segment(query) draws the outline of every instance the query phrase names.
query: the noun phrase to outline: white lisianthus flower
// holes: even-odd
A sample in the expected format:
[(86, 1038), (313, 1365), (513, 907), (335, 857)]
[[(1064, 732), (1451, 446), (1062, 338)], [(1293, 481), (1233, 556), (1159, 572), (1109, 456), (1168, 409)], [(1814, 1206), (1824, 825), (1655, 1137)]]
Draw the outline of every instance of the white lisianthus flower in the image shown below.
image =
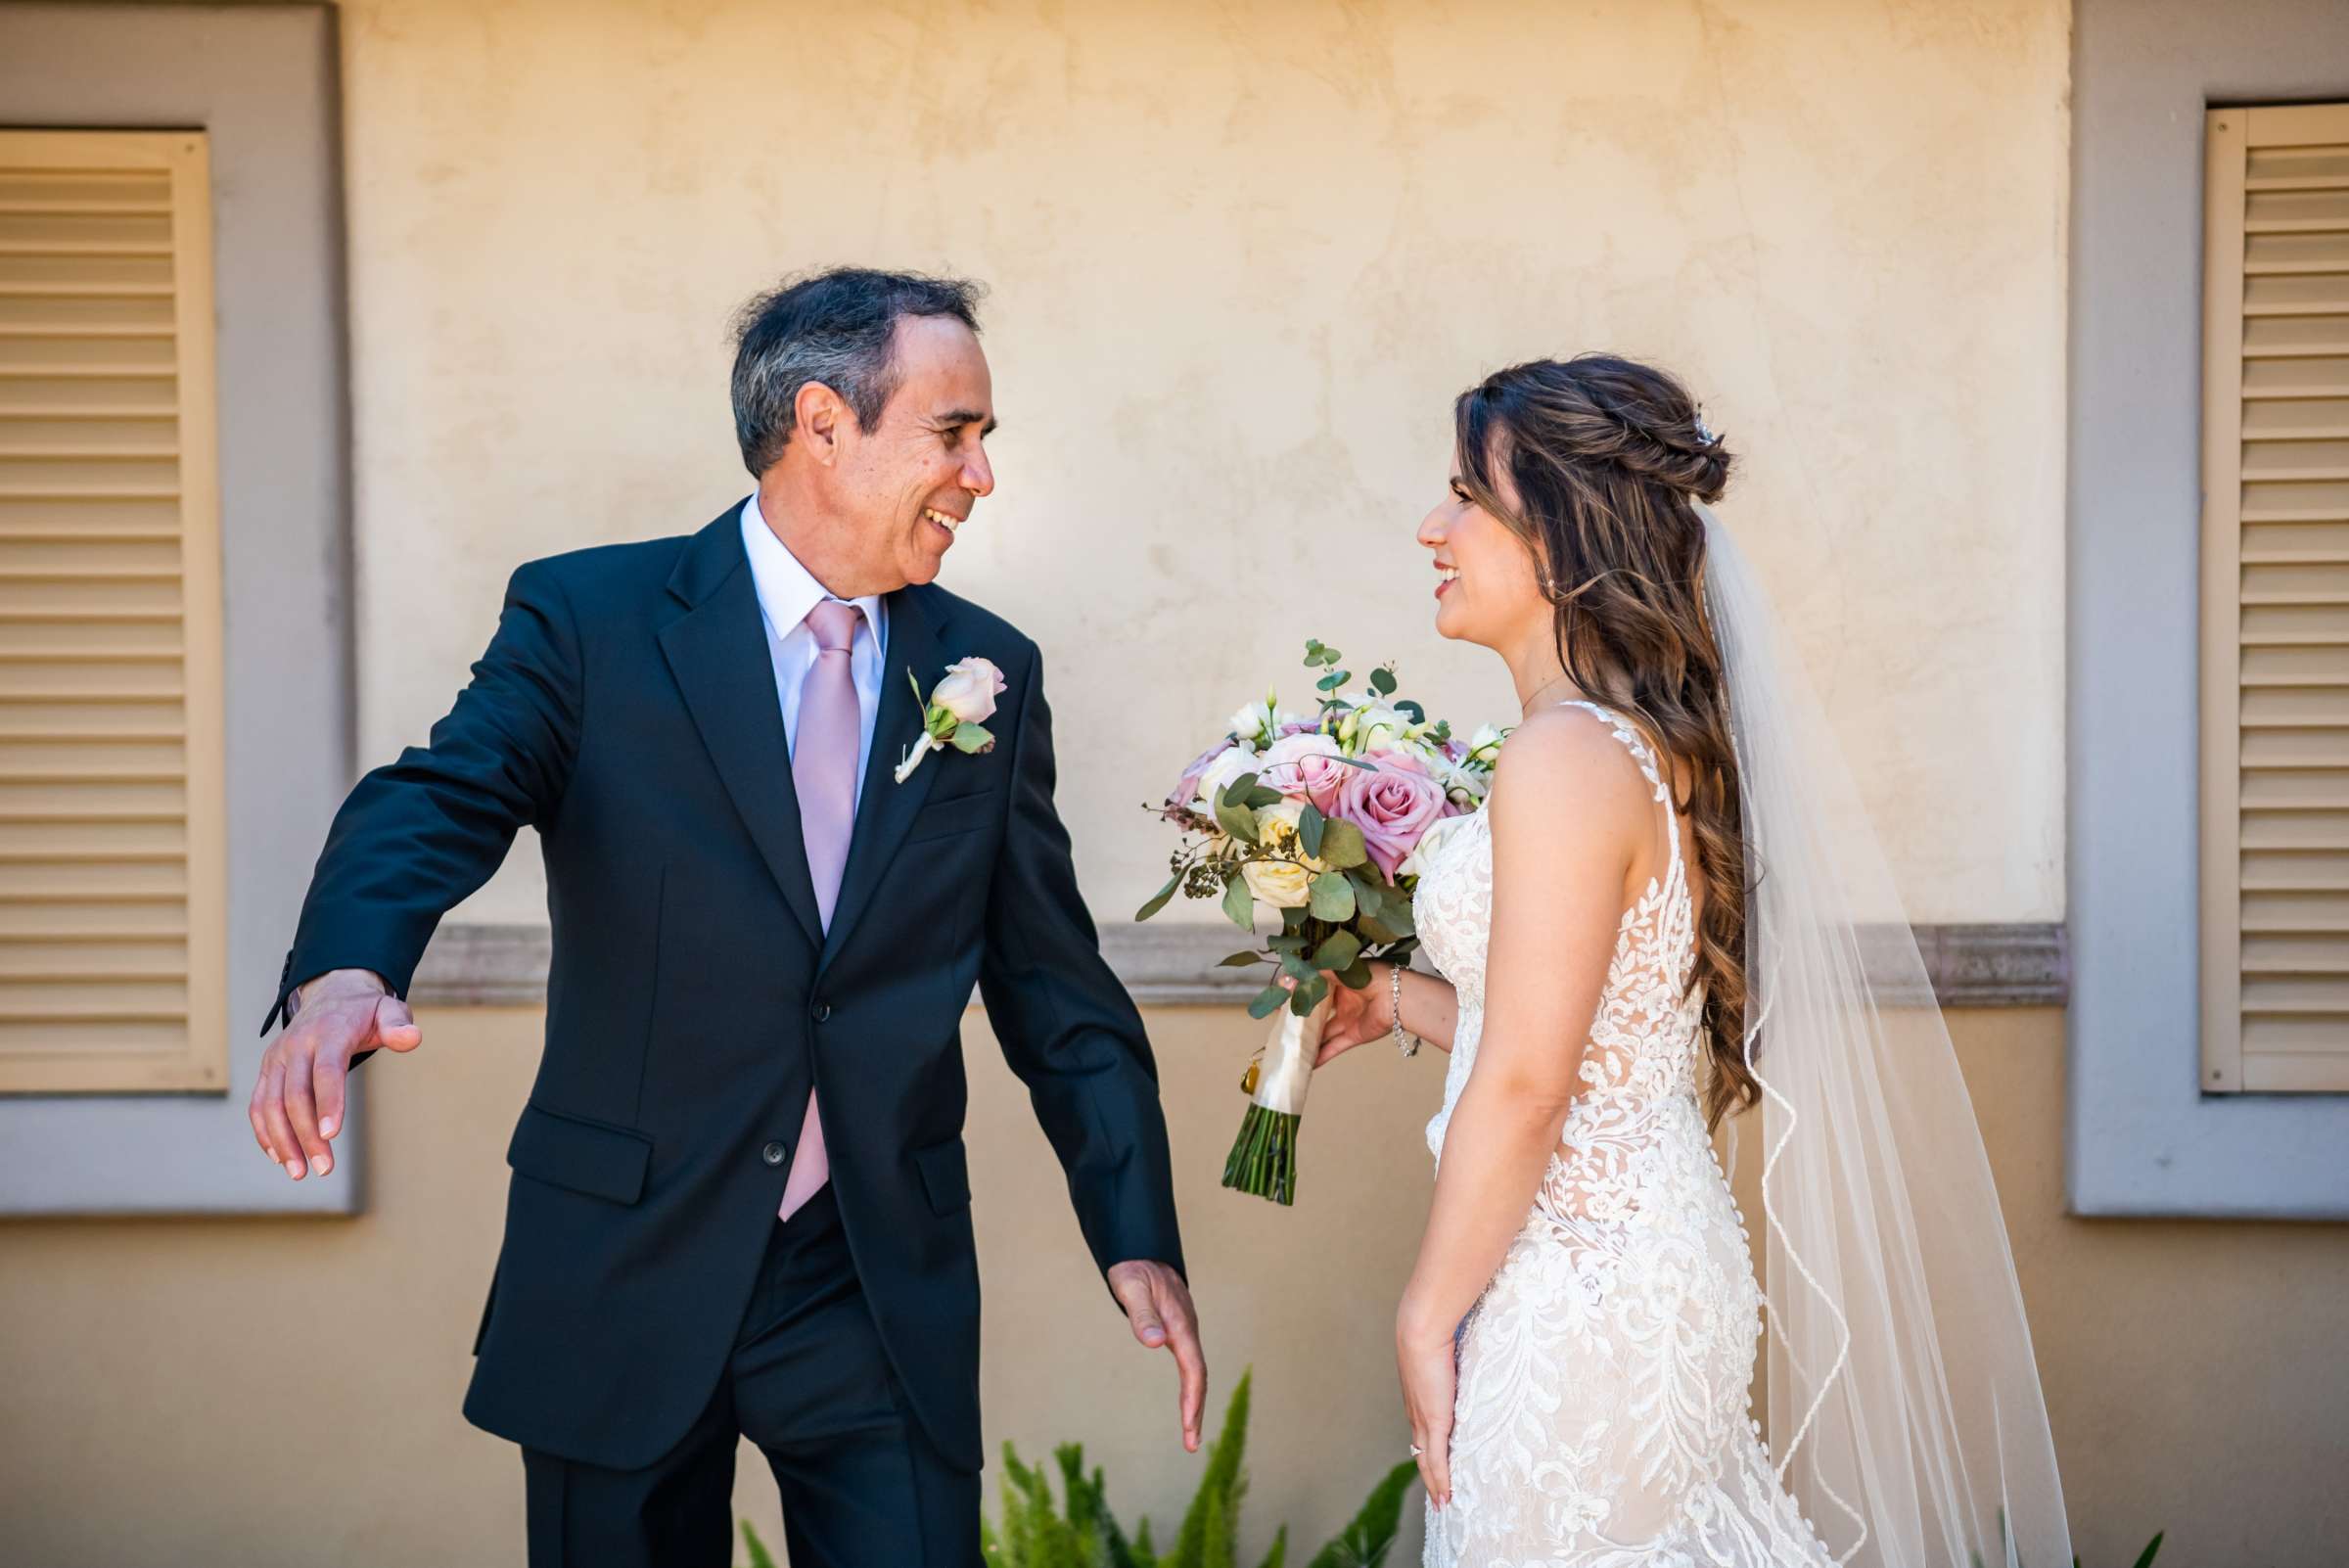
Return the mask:
[(1259, 760), (1254, 750), (1246, 744), (1234, 744), (1218, 756), (1200, 775), (1198, 798), (1193, 807), (1203, 815), (1213, 819), (1215, 803), (1221, 791), (1242, 775), (1258, 769)]
[(1348, 717), (1354, 728), (1352, 739), (1359, 743), (1359, 753), (1402, 749), (1402, 742), (1415, 739), (1425, 726), (1414, 724), (1406, 715), (1393, 708), (1374, 704), (1356, 709)]
[(1244, 878), (1251, 892), (1258, 899), (1275, 908), (1304, 907), (1310, 903), (1310, 885), (1314, 874), (1308, 866), (1294, 861), (1278, 860), (1260, 860), (1247, 863), (1242, 869)]
[(1449, 798), (1460, 806), (1473, 808), (1482, 804), (1490, 790), (1491, 774), (1474, 766), (1452, 762), (1448, 759), (1439, 759), (1432, 764), (1434, 775), (1445, 787)]
[(1268, 742), (1276, 735), (1280, 724), (1294, 719), (1296, 715), (1276, 708), (1276, 693), (1269, 688), (1263, 702), (1247, 704), (1234, 712), (1229, 720), (1232, 736), (1241, 743), (1256, 746)]
[(1426, 865), (1451, 836), (1460, 831), (1472, 819), (1467, 815), (1439, 817), (1424, 829), (1411, 852), (1397, 867), (1397, 877), (1421, 875)]
[(1495, 765), (1506, 732), (1489, 723), (1479, 726), (1468, 742), (1467, 761), (1489, 769)]

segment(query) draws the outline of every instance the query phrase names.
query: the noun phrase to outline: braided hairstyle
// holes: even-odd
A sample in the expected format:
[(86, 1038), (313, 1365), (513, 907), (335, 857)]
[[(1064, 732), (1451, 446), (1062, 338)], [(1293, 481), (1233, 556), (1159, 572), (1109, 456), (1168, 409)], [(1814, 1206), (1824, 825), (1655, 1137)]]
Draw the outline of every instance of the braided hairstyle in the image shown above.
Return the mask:
[[(1697, 953), (1690, 984), (1706, 987), (1703, 1022), (1712, 1068), (1704, 1094), (1709, 1125), (1757, 1101), (1760, 1091), (1743, 1055), (1747, 1006), (1745, 860), (1738, 766), (1730, 737), (1729, 699), (1721, 656), (1704, 603), (1705, 530), (1693, 503), (1721, 496), (1734, 461), (1721, 439), (1707, 431), (1686, 389), (1669, 373), (1614, 355), (1588, 352), (1569, 360), (1533, 360), (1496, 373), (1454, 400), (1455, 438), (1463, 488), (1526, 543), (1554, 611), (1554, 643), (1567, 675), (1595, 700), (1635, 719), (1664, 755), (1689, 765), (1689, 794), (1676, 807), (1689, 818), (1708, 894), (1696, 930)], [(1505, 502), (1496, 477), (1505, 470), (1518, 504)]]

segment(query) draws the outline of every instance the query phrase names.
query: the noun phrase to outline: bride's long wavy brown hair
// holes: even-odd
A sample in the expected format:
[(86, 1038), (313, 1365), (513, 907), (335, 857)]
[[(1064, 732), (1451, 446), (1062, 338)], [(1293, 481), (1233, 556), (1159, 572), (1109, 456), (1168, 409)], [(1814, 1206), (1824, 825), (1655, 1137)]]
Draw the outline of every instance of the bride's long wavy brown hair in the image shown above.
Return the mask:
[[(1553, 604), (1555, 645), (1568, 677), (1592, 699), (1633, 718), (1669, 761), (1687, 764), (1691, 785), (1677, 808), (1690, 819), (1707, 897), (1698, 922), (1692, 984), (1706, 987), (1703, 1022), (1712, 1067), (1704, 1094), (1709, 1125), (1755, 1102), (1761, 1091), (1743, 1057), (1747, 1006), (1745, 849), (1738, 765), (1731, 739), (1727, 682), (1704, 600), (1705, 530), (1692, 502), (1716, 500), (1727, 484), (1734, 459), (1700, 424), (1697, 405), (1676, 377), (1613, 354), (1589, 354), (1510, 366), (1458, 395), (1454, 434), (1463, 486), (1478, 504), (1516, 532), (1532, 552), (1543, 591)], [(1495, 476), (1505, 469), (1519, 504), (1505, 502)]]

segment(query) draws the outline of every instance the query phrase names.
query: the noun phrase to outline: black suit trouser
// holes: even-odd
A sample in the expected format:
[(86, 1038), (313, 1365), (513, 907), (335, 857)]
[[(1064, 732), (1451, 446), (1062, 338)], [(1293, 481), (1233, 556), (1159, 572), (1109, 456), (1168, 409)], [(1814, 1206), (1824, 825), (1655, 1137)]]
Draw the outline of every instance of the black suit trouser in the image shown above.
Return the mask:
[(525, 1449), (530, 1568), (724, 1568), (733, 1561), (732, 1492), (739, 1437), (749, 1437), (763, 1453), (779, 1486), (790, 1568), (978, 1568), (981, 1479), (948, 1466), (920, 1428), (887, 1359), (852, 1267), (832, 1187), (826, 1186), (773, 1232), (738, 1341), (709, 1406), (670, 1453), (642, 1470), (614, 1471)]

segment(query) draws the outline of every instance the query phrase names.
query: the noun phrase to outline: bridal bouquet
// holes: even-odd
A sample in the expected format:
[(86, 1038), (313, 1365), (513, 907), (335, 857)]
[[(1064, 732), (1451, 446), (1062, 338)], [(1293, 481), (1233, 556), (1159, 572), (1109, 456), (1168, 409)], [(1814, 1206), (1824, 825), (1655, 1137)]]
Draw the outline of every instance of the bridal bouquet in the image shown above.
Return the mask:
[(1135, 916), (1148, 920), (1176, 895), (1219, 899), (1224, 915), (1255, 939), (1259, 903), (1275, 913), (1280, 928), (1258, 947), (1232, 953), (1221, 967), (1274, 966), (1274, 973), (1247, 1009), (1258, 1020), (1283, 1012), (1242, 1079), (1251, 1101), (1226, 1165), (1221, 1184), (1287, 1205), (1296, 1191), (1298, 1127), (1329, 1004), (1328, 972), (1358, 991), (1369, 984), (1368, 958), (1405, 959), (1417, 943), (1412, 904), (1420, 856), (1485, 799), (1503, 735), (1488, 725), (1464, 742), (1411, 701), (1399, 699), (1392, 666), (1375, 669), (1359, 701), (1344, 695), (1354, 675), (1339, 666), (1340, 654), (1315, 640), (1308, 643), (1304, 664), (1318, 674), (1318, 715), (1309, 718), (1278, 708), (1276, 691), (1233, 715), (1229, 732), (1193, 761), (1158, 812), (1185, 831), (1166, 883)]

